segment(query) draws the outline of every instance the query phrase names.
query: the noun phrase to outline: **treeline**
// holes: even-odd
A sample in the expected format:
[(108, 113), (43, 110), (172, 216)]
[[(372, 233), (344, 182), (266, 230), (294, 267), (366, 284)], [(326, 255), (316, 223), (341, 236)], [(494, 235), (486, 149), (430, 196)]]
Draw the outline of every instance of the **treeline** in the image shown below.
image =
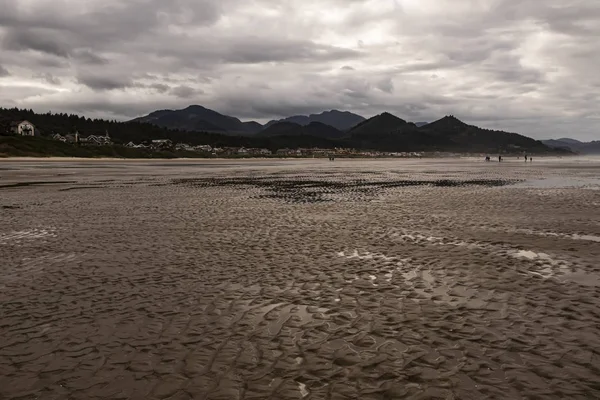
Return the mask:
[(259, 138), (244, 136), (236, 136), (204, 132), (191, 132), (162, 128), (149, 123), (129, 122), (121, 122), (87, 118), (73, 114), (57, 113), (51, 113), (39, 114), (29, 110), (13, 108), (9, 109), (0, 108), (0, 132), (9, 133), (11, 122), (23, 120), (27, 120), (35, 125), (41, 136), (49, 137), (56, 133), (65, 134), (78, 132), (83, 136), (92, 135), (103, 135), (106, 131), (116, 144), (125, 144), (131, 141), (135, 143), (144, 143), (156, 139), (169, 139), (176, 143), (186, 143), (192, 145), (208, 144), (214, 147), (255, 147), (276, 150), (282, 148), (315, 147), (332, 148), (341, 145), (335, 141), (308, 136), (294, 137)]

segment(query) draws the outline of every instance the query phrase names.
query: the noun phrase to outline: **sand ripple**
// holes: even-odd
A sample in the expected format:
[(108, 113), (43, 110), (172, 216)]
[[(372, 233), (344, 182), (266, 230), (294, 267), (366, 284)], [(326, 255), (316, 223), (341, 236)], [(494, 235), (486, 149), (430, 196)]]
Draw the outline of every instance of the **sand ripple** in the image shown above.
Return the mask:
[[(564, 179), (590, 173), (590, 165), (483, 163), (435, 160), (423, 161), (311, 162), (221, 163), (200, 165), (189, 162), (134, 164), (68, 164), (7, 173), (2, 193), (0, 237), (0, 399), (476, 399), (599, 399), (600, 251), (595, 238), (600, 237), (600, 192), (583, 188), (510, 186), (504, 184), (548, 176)], [(16, 184), (26, 177), (38, 183), (67, 172), (82, 182), (29, 185)]]

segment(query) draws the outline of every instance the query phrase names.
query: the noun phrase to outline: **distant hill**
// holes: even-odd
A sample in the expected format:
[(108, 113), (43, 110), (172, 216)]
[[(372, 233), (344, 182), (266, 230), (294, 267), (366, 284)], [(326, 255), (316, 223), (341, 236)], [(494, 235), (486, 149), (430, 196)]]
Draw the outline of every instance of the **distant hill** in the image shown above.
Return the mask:
[(350, 130), (351, 137), (350, 139), (354, 145), (360, 147), (365, 146), (376, 150), (387, 151), (411, 151), (440, 150), (452, 146), (453, 142), (447, 138), (441, 137), (437, 137), (431, 134), (422, 132), (414, 123), (410, 123), (387, 112), (384, 112), (365, 121)]
[(310, 123), (317, 122), (331, 126), (342, 131), (347, 130), (355, 126), (366, 119), (359, 115), (345, 111), (332, 110), (330, 111), (326, 111), (319, 114), (312, 114), (307, 116), (303, 115), (298, 115), (279, 120), (272, 120), (266, 124), (267, 127), (279, 122), (290, 122), (302, 125), (309, 125)]
[(539, 141), (514, 133), (484, 129), (467, 124), (453, 116), (447, 116), (438, 120), (420, 127), (386, 112), (362, 122), (349, 131), (354, 146), (389, 151), (440, 151), (502, 153), (519, 152), (540, 153), (553, 151)]
[(302, 127), (301, 131), (303, 135), (308, 135), (320, 138), (335, 139), (339, 139), (345, 137), (347, 134), (343, 131), (336, 128), (328, 124), (323, 123), (319, 122), (312, 122), (307, 125)]
[(584, 148), (582, 149), (582, 153), (585, 154), (600, 154), (600, 141), (594, 141), (590, 142), (586, 142)]
[(453, 116), (446, 116), (431, 123), (422, 126), (427, 130), (442, 132), (445, 134), (458, 134), (466, 130), (470, 126)]
[(575, 145), (580, 145), (584, 143), (578, 140), (569, 138), (560, 138), (559, 141)]
[(563, 139), (550, 139), (548, 140), (542, 140), (543, 143), (548, 146), (554, 148), (559, 148), (572, 149), (573, 147), (577, 147), (577, 145), (581, 145), (583, 143), (579, 143), (575, 144), (571, 142), (568, 142)]
[(348, 131), (352, 136), (367, 134), (377, 134), (393, 132), (394, 131), (405, 128), (409, 125), (416, 128), (416, 125), (410, 123), (387, 112), (383, 113), (361, 122)]
[(267, 124), (265, 129), (257, 133), (257, 136), (267, 137), (272, 136), (278, 136), (285, 135), (289, 132), (297, 129), (302, 128), (302, 125), (296, 123), (290, 122), (278, 122), (271, 125)]
[(190, 131), (201, 131), (225, 133), (225, 129), (206, 120), (194, 116), (193, 114), (185, 115), (181, 112), (165, 110), (161, 110), (150, 114), (148, 116), (135, 119), (131, 122), (141, 122), (150, 123), (164, 128), (185, 130)]
[(417, 122), (414, 124), (418, 127), (421, 127), (428, 124), (428, 122)]
[(251, 133), (255, 133), (261, 131), (264, 127), (263, 125), (255, 121), (250, 121), (248, 122), (243, 122), (244, 128), (245, 126), (245, 131)]
[(582, 142), (578, 140), (567, 138), (557, 139), (543, 140), (542, 142), (546, 145), (552, 148), (557, 148), (568, 149), (574, 152), (581, 154), (600, 154), (600, 141)]
[(256, 122), (242, 122), (237, 118), (221, 114), (217, 112), (198, 105), (193, 105), (181, 110), (161, 110), (153, 112), (146, 116), (134, 119), (132, 122), (141, 122), (150, 123), (164, 128), (191, 131), (202, 131), (224, 133), (241, 133), (252, 134), (262, 130), (262, 125)]
[(258, 137), (289, 136), (312, 136), (317, 138), (334, 139), (339, 139), (347, 135), (344, 132), (324, 123), (316, 122), (312, 122), (305, 126), (291, 122), (278, 122), (268, 127), (256, 135)]
[(466, 124), (455, 117), (450, 115), (419, 128), (421, 132), (429, 134), (439, 138), (441, 142), (449, 139), (452, 143), (448, 148), (454, 148), (461, 151), (482, 152), (542, 152), (551, 150), (541, 142), (519, 134), (480, 128), (476, 126)]

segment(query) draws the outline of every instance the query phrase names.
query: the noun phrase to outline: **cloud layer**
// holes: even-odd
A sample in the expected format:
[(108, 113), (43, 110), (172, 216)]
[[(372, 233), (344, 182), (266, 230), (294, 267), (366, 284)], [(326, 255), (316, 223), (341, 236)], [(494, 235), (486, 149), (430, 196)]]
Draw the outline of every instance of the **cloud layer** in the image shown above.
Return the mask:
[(386, 110), (411, 121), (429, 121), (451, 113), (470, 123), (524, 133), (539, 138), (569, 136), (590, 140), (600, 138), (600, 77), (596, 72), (600, 59), (600, 4), (595, 0), (335, 0), (289, 0), (284, 2), (228, 0), (0, 0), (0, 105), (32, 108), (38, 111), (72, 112), (125, 120), (158, 109), (200, 104), (241, 118), (261, 120), (337, 108), (370, 116)]

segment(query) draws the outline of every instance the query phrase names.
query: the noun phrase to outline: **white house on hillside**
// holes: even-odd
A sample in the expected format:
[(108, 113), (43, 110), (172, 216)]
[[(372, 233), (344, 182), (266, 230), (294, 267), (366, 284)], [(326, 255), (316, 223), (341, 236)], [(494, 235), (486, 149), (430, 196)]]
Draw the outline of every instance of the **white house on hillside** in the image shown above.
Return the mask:
[(99, 146), (109, 146), (113, 144), (107, 131), (104, 136), (96, 135), (90, 135), (86, 137), (82, 137), (77, 134), (78, 138), (77, 142), (82, 145)]
[(31, 123), (28, 121), (25, 120), (21, 121), (17, 121), (12, 123), (11, 126), (12, 133), (23, 136), (35, 136), (35, 126)]

